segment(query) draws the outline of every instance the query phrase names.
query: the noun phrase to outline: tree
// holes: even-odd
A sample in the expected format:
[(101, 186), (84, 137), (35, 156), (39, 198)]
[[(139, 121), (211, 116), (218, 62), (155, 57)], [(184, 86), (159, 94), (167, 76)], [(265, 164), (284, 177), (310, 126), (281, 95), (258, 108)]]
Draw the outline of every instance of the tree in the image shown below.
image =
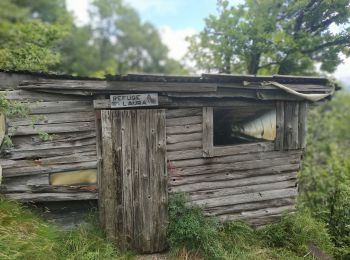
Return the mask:
[(61, 25), (44, 23), (38, 19), (31, 18), (29, 15), (29, 9), (16, 5), (12, 0), (2, 0), (0, 3), (0, 69), (42, 71), (47, 71), (49, 67), (59, 62), (60, 55), (55, 49), (55, 48), (64, 35), (65, 32)]
[(183, 74), (187, 72), (180, 63), (168, 57), (168, 49), (162, 42), (158, 31), (153, 25), (147, 22), (142, 22), (139, 16), (135, 10), (128, 6), (121, 0), (94, 0), (90, 9), (90, 23), (81, 27), (73, 26), (71, 35), (61, 44), (62, 59), (57, 69), (62, 72), (79, 75), (102, 77), (106, 74), (125, 74), (131, 72), (164, 73), (172, 73)]
[(147, 22), (142, 22), (136, 11), (119, 0), (94, 0), (90, 13), (90, 21), (89, 27), (84, 30), (90, 30), (90, 38), (88, 44), (85, 48), (90, 49), (90, 53), (94, 53), (95, 57), (93, 60), (94, 66), (90, 67), (94, 70), (89, 72), (97, 76), (101, 76), (105, 74), (124, 74), (130, 72), (167, 73), (176, 71), (181, 73), (183, 69), (180, 64), (168, 58), (168, 49), (162, 42), (158, 31), (153, 25)]
[[(266, 74), (270, 73), (287, 74), (314, 74), (317, 62), (321, 65), (321, 70), (333, 72), (341, 61), (340, 54), (349, 56), (350, 36), (349, 20), (350, 16), (350, 0), (248, 0), (243, 4), (236, 7), (230, 6), (228, 0), (218, 0), (219, 16), (210, 15), (205, 21), (206, 25), (203, 31), (189, 39), (190, 43), (189, 57), (195, 60), (198, 68), (208, 70), (214, 70), (225, 73), (233, 73)], [(333, 25), (337, 25), (336, 30), (331, 30)]]

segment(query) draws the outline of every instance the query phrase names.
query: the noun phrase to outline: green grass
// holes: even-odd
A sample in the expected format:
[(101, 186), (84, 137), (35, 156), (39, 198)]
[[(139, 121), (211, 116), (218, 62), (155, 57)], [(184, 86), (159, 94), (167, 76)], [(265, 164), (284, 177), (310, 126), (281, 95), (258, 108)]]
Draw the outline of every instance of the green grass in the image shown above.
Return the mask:
[(186, 206), (186, 196), (179, 194), (172, 197), (169, 204), (169, 212), (170, 222), (168, 232), (168, 239), (173, 255), (183, 259), (187, 257), (210, 259), (314, 259), (313, 254), (309, 249), (309, 245), (312, 244), (326, 254), (332, 255), (333, 251), (333, 246), (325, 226), (311, 217), (307, 212), (299, 212), (293, 215), (285, 215), (279, 224), (273, 224), (257, 230), (242, 222), (234, 222), (223, 224), (218, 223), (215, 219), (205, 218), (200, 208)]
[[(186, 198), (182, 194), (171, 197), (169, 204), (169, 217), (168, 240), (171, 256), (176, 259), (314, 259), (308, 247), (310, 243), (328, 255), (332, 255), (334, 249), (329, 236), (324, 225), (313, 219), (309, 214), (301, 212), (293, 215), (285, 216), (279, 224), (270, 225), (262, 229), (255, 229), (242, 222), (233, 222), (222, 224), (212, 218), (204, 217), (202, 210), (197, 207), (186, 206)], [(45, 222), (18, 203), (0, 198), (0, 259), (78, 259), (133, 259), (134, 255), (121, 253), (110, 243), (105, 240), (101, 231), (92, 223), (87, 226), (83, 226), (72, 231), (63, 231)]]
[(50, 224), (46, 223), (27, 209), (15, 202), (6, 200), (0, 197), (0, 259), (31, 259), (36, 260), (45, 259), (88, 259), (130, 259), (131, 255), (119, 253), (111, 243), (106, 242), (101, 231), (93, 225), (84, 226), (72, 231), (63, 231)]

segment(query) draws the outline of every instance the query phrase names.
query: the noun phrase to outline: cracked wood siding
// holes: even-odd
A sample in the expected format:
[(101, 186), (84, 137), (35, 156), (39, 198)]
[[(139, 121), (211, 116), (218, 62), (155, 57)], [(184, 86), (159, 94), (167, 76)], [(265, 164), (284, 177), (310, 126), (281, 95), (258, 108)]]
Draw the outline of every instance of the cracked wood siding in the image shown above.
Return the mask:
[[(0, 160), (3, 170), (3, 179), (0, 192), (11, 198), (23, 201), (88, 200), (97, 198), (96, 184), (87, 184), (92, 187), (84, 191), (76, 183), (80, 179), (91, 182), (96, 171), (97, 164), (96, 149), (95, 116), (92, 103), (92, 98), (72, 95), (54, 94), (15, 89), (2, 91), (9, 99), (27, 104), (30, 109), (29, 117), (25, 118), (7, 118), (7, 132), (11, 137), (14, 146), (2, 153)], [(73, 182), (69, 189), (57, 189), (50, 191), (45, 187), (50, 184), (50, 175), (56, 173), (66, 173), (79, 178)], [(53, 138), (45, 141), (41, 138), (42, 133), (50, 134)], [(70, 185), (69, 178), (65, 178), (64, 183)], [(54, 181), (53, 185), (63, 183)]]
[[(289, 151), (276, 151), (274, 142), (263, 142), (224, 146), (213, 146), (212, 158), (203, 157), (204, 138), (210, 138), (203, 129), (204, 124), (199, 124), (198, 120), (192, 122), (187, 119), (207, 114), (206, 109), (199, 108), (167, 109), (166, 114), (167, 122), (175, 120), (179, 123), (175, 126), (167, 126), (168, 187), (169, 193), (184, 192), (188, 194), (190, 202), (204, 207), (205, 214), (219, 217), (222, 221), (231, 220), (245, 220), (255, 225), (264, 225), (278, 220), (286, 210), (293, 211), (297, 194), (297, 175), (300, 165), (302, 151), (298, 149)], [(174, 150), (173, 143), (181, 143)]]

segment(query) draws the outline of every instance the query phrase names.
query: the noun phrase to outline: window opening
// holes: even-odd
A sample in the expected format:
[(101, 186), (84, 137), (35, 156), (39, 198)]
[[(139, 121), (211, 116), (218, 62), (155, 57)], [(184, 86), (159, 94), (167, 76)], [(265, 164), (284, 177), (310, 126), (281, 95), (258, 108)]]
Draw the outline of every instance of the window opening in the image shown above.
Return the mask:
[(239, 108), (214, 108), (213, 114), (214, 130), (214, 146), (230, 145), (262, 141), (273, 141), (276, 137), (276, 108), (270, 105), (262, 106), (261, 105), (255, 106), (253, 105), (249, 107)]

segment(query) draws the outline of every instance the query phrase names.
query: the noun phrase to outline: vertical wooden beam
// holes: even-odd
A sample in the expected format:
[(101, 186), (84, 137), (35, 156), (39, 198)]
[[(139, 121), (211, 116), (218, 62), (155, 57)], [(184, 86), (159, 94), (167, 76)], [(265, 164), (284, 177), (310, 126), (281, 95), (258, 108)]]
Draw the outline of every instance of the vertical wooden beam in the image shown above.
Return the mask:
[(102, 214), (102, 222), (105, 228), (107, 239), (114, 241), (116, 240), (115, 233), (115, 222), (113, 208), (114, 210), (114, 195), (113, 191), (117, 188), (112, 185), (112, 180), (114, 173), (114, 163), (112, 151), (112, 142), (113, 138), (112, 133), (112, 111), (104, 110), (101, 113), (102, 144), (102, 157), (103, 159), (99, 185), (101, 185), (100, 189), (99, 198), (99, 208), (104, 211), (100, 214)]
[(275, 146), (275, 150), (280, 150), (281, 152), (284, 148), (284, 102), (282, 101), (277, 101), (276, 104), (276, 133)]
[(299, 103), (299, 134), (298, 132), (299, 138), (299, 148), (304, 149), (306, 146), (307, 126), (307, 120), (308, 106), (308, 102), (304, 101)]
[[(96, 138), (96, 142), (97, 172), (97, 185), (99, 193), (103, 192), (101, 179), (102, 165), (102, 139), (101, 118), (101, 110), (95, 110), (95, 118)], [(100, 222), (101, 228), (105, 229), (104, 214), (104, 205), (98, 201), (99, 215)], [(103, 99), (106, 97), (103, 95), (95, 97), (98, 99)]]
[(202, 137), (203, 151), (203, 157), (213, 157), (214, 155), (214, 147), (213, 143), (214, 133), (213, 128), (214, 130), (213, 121), (213, 108), (211, 107), (203, 107), (203, 133)]
[(298, 149), (299, 147), (299, 136), (298, 138), (299, 132), (299, 122), (298, 118), (299, 116), (299, 104), (296, 102), (285, 102), (284, 115), (284, 128), (285, 132), (284, 139), (284, 150), (289, 150)]

